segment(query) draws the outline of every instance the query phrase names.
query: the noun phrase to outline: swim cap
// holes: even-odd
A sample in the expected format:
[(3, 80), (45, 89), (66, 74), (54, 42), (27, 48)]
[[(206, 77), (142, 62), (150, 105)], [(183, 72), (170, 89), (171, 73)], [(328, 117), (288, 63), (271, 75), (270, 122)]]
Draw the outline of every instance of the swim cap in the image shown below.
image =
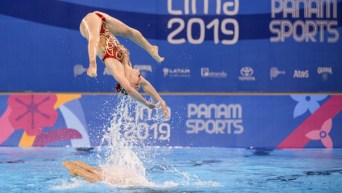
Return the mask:
[(123, 88), (122, 87), (120, 84), (121, 83), (117, 83), (115, 86), (116, 91), (125, 95), (128, 95), (127, 91)]

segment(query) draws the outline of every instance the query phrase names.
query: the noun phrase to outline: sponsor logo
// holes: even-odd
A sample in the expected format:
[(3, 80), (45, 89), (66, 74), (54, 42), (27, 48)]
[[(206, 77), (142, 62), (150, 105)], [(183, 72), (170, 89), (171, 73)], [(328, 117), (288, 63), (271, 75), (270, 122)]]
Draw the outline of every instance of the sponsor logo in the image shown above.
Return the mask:
[(86, 69), (83, 65), (79, 64), (75, 64), (73, 69), (74, 77), (76, 77), (81, 75), (87, 71), (87, 67)]
[(111, 75), (107, 67), (105, 67), (103, 73), (103, 75)]
[(338, 43), (340, 35), (339, 25), (340, 21), (339, 12), (338, 10), (340, 6), (338, 0), (271, 0), (271, 19), (269, 25), (269, 29), (271, 33), (270, 42), (282, 42), (294, 40), (296, 42), (326, 43)]
[(190, 69), (186, 68), (163, 68), (163, 71), (164, 77), (171, 77), (184, 78), (188, 78), (192, 75), (189, 73), (191, 73)]
[(137, 64), (132, 68), (139, 69), (140, 72), (143, 77), (146, 77), (147, 76), (147, 72), (152, 72), (152, 66), (150, 65), (141, 64)]
[(224, 71), (218, 72), (214, 72), (210, 71), (210, 69), (206, 67), (202, 68), (201, 69), (201, 77), (214, 78), (227, 78), (228, 74)]
[[(150, 65), (134, 65), (133, 68), (141, 70), (140, 71), (141, 75), (145, 77), (146, 76), (146, 72), (152, 72), (152, 66)], [(104, 70), (103, 75), (111, 75), (107, 67), (105, 67)]]
[(309, 70), (294, 70), (293, 78), (309, 78)]
[(187, 109), (187, 115), (186, 128), (187, 126), (186, 134), (197, 134), (201, 133), (214, 134), (232, 134), (237, 135), (242, 134), (244, 130), (242, 117), (244, 116), (242, 114), (243, 110), (241, 104), (195, 104), (189, 103)]
[(134, 65), (135, 70), (136, 69), (139, 69), (141, 71), (152, 72), (152, 66), (150, 65), (136, 64), (138, 65)]
[(257, 79), (253, 76), (254, 72), (253, 68), (249, 67), (243, 67), (240, 70), (240, 74), (242, 75), (238, 77), (240, 81), (254, 81)]
[(271, 68), (270, 69), (270, 78), (271, 80), (278, 77), (280, 75), (284, 75), (287, 73), (284, 71), (279, 70), (277, 67), (273, 67)]
[(332, 69), (331, 67), (319, 67), (317, 68), (317, 72), (320, 76), (321, 74), (321, 77), (323, 81), (327, 81), (328, 80), (328, 76), (333, 74)]

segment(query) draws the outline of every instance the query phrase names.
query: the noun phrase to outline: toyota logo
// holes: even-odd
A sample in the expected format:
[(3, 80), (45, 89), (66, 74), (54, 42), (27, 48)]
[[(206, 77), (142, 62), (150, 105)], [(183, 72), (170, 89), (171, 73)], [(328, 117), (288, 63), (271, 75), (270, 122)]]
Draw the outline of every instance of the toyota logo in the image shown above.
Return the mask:
[(240, 72), (242, 76), (249, 77), (247, 76), (252, 76), (254, 72), (252, 68), (250, 67), (245, 67), (241, 68)]

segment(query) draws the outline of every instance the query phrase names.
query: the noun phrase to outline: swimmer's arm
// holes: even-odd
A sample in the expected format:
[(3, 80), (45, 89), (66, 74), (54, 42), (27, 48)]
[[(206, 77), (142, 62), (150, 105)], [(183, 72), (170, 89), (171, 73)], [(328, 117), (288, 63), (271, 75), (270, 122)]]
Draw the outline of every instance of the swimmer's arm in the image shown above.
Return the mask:
[(116, 74), (115, 77), (117, 80), (121, 85), (127, 92), (130, 96), (139, 102), (143, 104), (149, 108), (151, 109), (156, 107), (156, 105), (148, 101), (144, 98), (142, 96), (138, 91), (131, 87), (129, 82), (124, 76), (120, 74)]
[(165, 102), (158, 93), (152, 85), (152, 84), (142, 77), (139, 83), (140, 85), (146, 93), (150, 95), (153, 99), (159, 102), (162, 108), (164, 116), (167, 118), (169, 118), (169, 116), (166, 104)]
[(166, 103), (165, 102), (160, 96), (150, 82), (149, 82), (141, 76), (141, 79), (139, 83), (140, 85), (146, 93), (150, 95), (152, 98), (158, 102), (162, 103)]
[(129, 58), (129, 56), (126, 52), (124, 55), (123, 67), (124, 65), (124, 71), (126, 74), (126, 69), (130, 67), (132, 67), (131, 63), (128, 58)]

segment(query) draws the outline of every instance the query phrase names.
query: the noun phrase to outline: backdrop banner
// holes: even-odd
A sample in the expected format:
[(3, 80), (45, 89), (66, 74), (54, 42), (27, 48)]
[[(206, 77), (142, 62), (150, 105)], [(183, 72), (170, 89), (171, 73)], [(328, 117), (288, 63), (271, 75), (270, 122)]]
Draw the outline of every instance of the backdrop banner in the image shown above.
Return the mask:
[(160, 55), (165, 57), (165, 62), (157, 64), (144, 50), (129, 40), (121, 37), (118, 39), (130, 50), (132, 63), (159, 91), (166, 92), (342, 92), (342, 64), (341, 21), (342, 0), (307, 0), (301, 1), (263, 0), (112, 0), (0, 0), (0, 51), (0, 66), (3, 72), (0, 78), (0, 91), (13, 92), (31, 91), (38, 92), (112, 92), (115, 82), (98, 59), (98, 79), (87, 78), (85, 71), (88, 67), (87, 42), (79, 32), (79, 23), (87, 13), (97, 10), (105, 12), (117, 18), (130, 26), (139, 30), (151, 43), (159, 46)]
[(127, 102), (123, 96), (105, 94), (100, 95), (48, 93), (46, 94), (18, 94), (0, 95), (0, 146), (63, 146), (82, 147), (97, 146), (101, 144), (104, 133), (110, 129), (118, 129), (124, 137), (135, 139), (141, 144), (161, 146), (227, 147), (306, 148), (342, 148), (342, 132), (341, 128), (342, 122), (342, 95), (261, 95), (257, 96), (239, 95), (162, 95), (168, 105), (171, 117), (167, 120), (162, 119), (161, 109), (151, 110), (134, 102)]

